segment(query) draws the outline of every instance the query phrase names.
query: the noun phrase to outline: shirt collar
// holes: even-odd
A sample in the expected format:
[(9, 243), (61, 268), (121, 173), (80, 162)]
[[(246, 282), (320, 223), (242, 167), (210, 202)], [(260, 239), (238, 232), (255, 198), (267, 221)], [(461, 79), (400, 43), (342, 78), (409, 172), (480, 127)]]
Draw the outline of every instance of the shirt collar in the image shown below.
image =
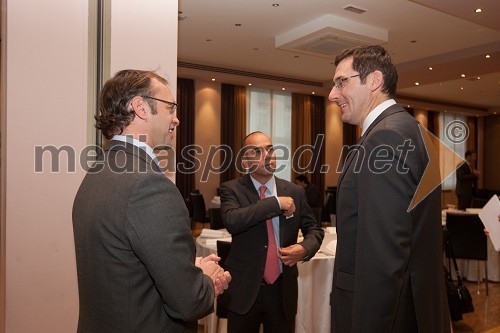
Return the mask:
[(377, 106), (368, 114), (363, 123), (361, 136), (363, 136), (365, 132), (369, 127), (376, 119), (379, 115), (389, 107), (397, 103), (394, 99), (390, 99), (383, 102)]
[(256, 180), (250, 175), (251, 180), (258, 193), (260, 193), (259, 187), (263, 185), (266, 186), (266, 192), (264, 193), (268, 194), (266, 197), (270, 195), (275, 196), (277, 195), (276, 190), (276, 184), (274, 175), (271, 177), (269, 181), (264, 184), (262, 184)]
[(153, 149), (147, 144), (136, 139), (131, 136), (127, 135), (114, 135), (112, 139), (113, 140), (129, 143), (145, 151), (153, 160), (159, 166), (158, 158), (157, 157), (154, 153)]

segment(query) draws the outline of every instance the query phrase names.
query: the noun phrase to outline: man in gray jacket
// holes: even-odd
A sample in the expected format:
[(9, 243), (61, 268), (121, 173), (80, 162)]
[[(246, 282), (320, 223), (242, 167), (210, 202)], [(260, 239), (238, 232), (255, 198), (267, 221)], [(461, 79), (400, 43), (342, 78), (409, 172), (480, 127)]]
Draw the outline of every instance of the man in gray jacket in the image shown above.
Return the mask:
[(188, 212), (183, 200), (175, 185), (163, 175), (153, 152), (154, 147), (172, 144), (179, 121), (176, 116), (177, 106), (165, 80), (153, 72), (134, 70), (125, 70), (119, 72), (105, 84), (99, 99), (100, 115), (97, 119), (97, 126), (110, 141), (109, 148), (104, 157), (91, 168), (84, 179), (76, 196), (73, 208), (73, 220), (80, 302), (78, 332), (196, 332), (196, 320), (212, 312), (215, 297), (223, 292), (231, 278), (228, 272), (224, 272), (216, 262), (219, 258), (214, 256), (195, 259), (195, 247), (191, 234)]

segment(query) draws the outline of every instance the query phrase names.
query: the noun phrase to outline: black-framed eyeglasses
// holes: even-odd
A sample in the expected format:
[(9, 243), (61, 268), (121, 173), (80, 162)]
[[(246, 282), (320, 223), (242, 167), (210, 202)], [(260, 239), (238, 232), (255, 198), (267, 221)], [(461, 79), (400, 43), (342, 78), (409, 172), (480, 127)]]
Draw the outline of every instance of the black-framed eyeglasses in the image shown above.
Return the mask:
[(344, 88), (350, 78), (354, 78), (355, 77), (360, 76), (360, 74), (356, 74), (351, 76), (338, 78), (333, 81), (333, 86), (338, 89), (340, 89)]
[(171, 102), (161, 99), (145, 95), (142, 95), (142, 97), (151, 99), (165, 103), (171, 106), (171, 109), (170, 114), (176, 114), (179, 108), (178, 104), (173, 102)]

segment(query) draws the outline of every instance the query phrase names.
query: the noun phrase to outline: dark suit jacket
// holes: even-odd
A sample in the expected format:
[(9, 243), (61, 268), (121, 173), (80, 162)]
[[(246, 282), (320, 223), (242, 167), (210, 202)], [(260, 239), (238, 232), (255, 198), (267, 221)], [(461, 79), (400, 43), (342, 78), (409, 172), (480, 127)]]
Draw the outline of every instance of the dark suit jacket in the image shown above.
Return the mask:
[[(275, 177), (278, 196), (289, 196), (293, 198), (297, 210), (289, 220), (282, 216), (278, 201), (273, 196), (260, 201), (259, 195), (250, 178), (249, 174), (222, 184), (220, 190), (223, 221), (227, 229), (232, 235), (232, 243), (229, 255), (225, 262), (226, 268), (231, 274), (232, 280), (227, 291), (219, 297), (219, 301), (229, 310), (239, 314), (244, 314), (248, 312), (255, 301), (262, 282), (268, 243), (266, 220), (280, 215), (280, 247), (286, 247), (297, 243), (298, 231), (300, 227), (305, 239), (300, 243), (308, 252), (307, 260), (311, 258), (320, 247), (324, 234), (323, 230), (319, 227), (311, 210), (307, 203), (303, 188), (284, 180)], [(283, 302), (285, 316), (289, 319), (294, 319), (297, 308), (297, 281), (298, 271), (296, 266), (290, 267), (283, 265)]]
[[(337, 233), (338, 239), (331, 299), (332, 311), (332, 332), (437, 332), (449, 332), (450, 321), (444, 282), (442, 256), (441, 200), (439, 186), (414, 208), (408, 212), (409, 206), (428, 164), (429, 158), (416, 120), (407, 113), (401, 106), (393, 105), (386, 110), (374, 121), (360, 140), (354, 154), (348, 155), (343, 172), (339, 179), (337, 197)], [(402, 152), (406, 140), (414, 149), (403, 156)], [(433, 147), (428, 147), (430, 152), (435, 154)], [(375, 161), (376, 153), (380, 157)]]
[(211, 312), (214, 300), (214, 292), (212, 280), (195, 266), (195, 247), (192, 237), (187, 209), (181, 196), (174, 184), (164, 176), (144, 151), (132, 145), (117, 141), (111, 141), (111, 147), (105, 155), (105, 161), (100, 161), (86, 175), (75, 198), (73, 209), (73, 222), (78, 276), (80, 311), (79, 315), (78, 332), (196, 332), (196, 320)]
[(456, 172), (456, 192), (457, 196), (466, 196), (472, 198), (472, 195), (477, 194), (473, 192), (477, 189), (477, 183), (478, 177), (474, 174), (473, 174), (469, 165), (467, 162), (463, 162), (458, 168)]

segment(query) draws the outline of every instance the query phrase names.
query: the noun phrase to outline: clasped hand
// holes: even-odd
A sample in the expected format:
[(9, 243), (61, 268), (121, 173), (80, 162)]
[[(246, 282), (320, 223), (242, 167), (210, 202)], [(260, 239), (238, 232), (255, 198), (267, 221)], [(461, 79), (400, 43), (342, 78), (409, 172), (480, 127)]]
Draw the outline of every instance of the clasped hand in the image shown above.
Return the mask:
[(212, 280), (214, 284), (215, 293), (215, 297), (223, 293), (228, 287), (228, 285), (231, 280), (231, 276), (229, 272), (222, 269), (218, 264), (221, 258), (215, 255), (216, 254), (212, 254), (206, 257), (197, 257), (195, 263), (196, 266), (202, 269), (204, 274), (209, 276)]
[(299, 244), (294, 244), (285, 248), (281, 248), (278, 250), (278, 254), (280, 259), (283, 263), (284, 264), (288, 266), (293, 266), (299, 261), (303, 260), (307, 253), (306, 249), (301, 245)]

